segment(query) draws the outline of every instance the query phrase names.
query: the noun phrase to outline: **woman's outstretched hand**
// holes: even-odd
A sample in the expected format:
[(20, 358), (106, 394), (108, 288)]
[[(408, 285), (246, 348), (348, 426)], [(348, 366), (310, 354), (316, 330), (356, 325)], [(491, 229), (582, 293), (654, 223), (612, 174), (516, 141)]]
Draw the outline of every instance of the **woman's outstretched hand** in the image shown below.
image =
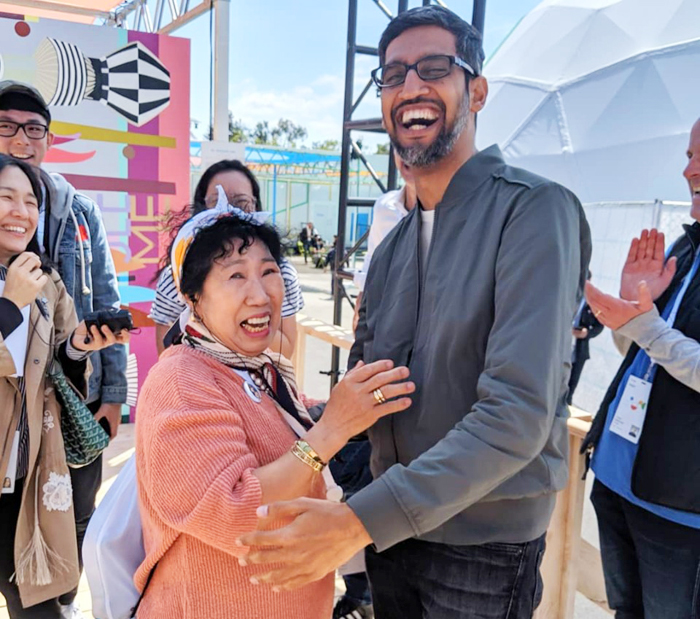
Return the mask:
[(309, 442), (324, 460), (328, 460), (354, 436), (361, 433), (371, 426), (381, 417), (407, 409), (411, 404), (411, 399), (407, 395), (415, 391), (415, 384), (406, 380), (409, 376), (409, 369), (403, 366), (394, 368), (391, 360), (381, 360), (366, 365), (361, 361), (351, 370), (344, 377), (332, 391), (321, 420), (308, 435)]

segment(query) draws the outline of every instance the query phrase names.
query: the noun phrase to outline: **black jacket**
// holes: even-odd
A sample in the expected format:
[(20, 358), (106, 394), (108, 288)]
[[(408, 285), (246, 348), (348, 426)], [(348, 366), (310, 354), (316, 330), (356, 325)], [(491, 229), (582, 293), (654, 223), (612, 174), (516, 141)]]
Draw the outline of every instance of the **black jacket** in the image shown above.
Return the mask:
[(590, 357), (590, 340), (601, 334), (605, 327), (596, 319), (589, 305), (586, 303), (577, 317), (575, 328), (587, 329), (588, 333), (586, 337), (575, 341), (572, 363), (579, 363), (587, 361)]
[[(700, 460), (696, 451), (700, 446), (700, 393), (674, 379), (662, 367), (658, 367), (653, 383), (643, 432), (640, 440), (632, 474), (631, 489), (635, 496), (648, 502), (688, 512), (700, 513)], [(700, 224), (695, 223), (691, 226), (684, 226), (685, 234), (677, 240), (670, 254), (678, 259), (677, 271), (669, 288), (655, 303), (661, 313), (692, 267), (695, 252), (700, 243)], [(621, 381), (639, 350), (637, 344), (632, 344), (604, 398), (582, 447), (582, 452), (590, 452), (597, 444), (604, 430), (608, 408), (615, 397)], [(700, 341), (700, 271), (690, 284), (680, 306), (674, 327), (688, 337)]]

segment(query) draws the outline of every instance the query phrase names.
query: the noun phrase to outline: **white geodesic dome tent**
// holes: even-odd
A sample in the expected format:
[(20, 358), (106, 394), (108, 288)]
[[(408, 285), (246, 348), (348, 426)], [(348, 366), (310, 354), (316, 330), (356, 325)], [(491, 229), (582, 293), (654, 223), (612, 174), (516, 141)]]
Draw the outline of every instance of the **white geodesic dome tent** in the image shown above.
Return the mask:
[[(683, 176), (690, 128), (700, 116), (700, 0), (544, 0), (520, 22), (486, 64), (484, 72), (489, 81), (490, 91), (486, 109), (479, 115), (477, 142), (481, 148), (498, 142), (509, 162), (557, 181), (573, 190), (584, 204), (593, 239), (592, 273), (594, 282), (609, 292), (616, 292), (630, 239), (644, 227), (659, 227), (671, 238), (678, 237), (683, 222), (689, 222), (688, 205), (671, 202), (689, 200), (689, 190)], [(574, 403), (594, 412), (620, 361), (607, 331), (591, 343), (592, 358), (584, 372)]]
[(680, 173), (684, 165), (690, 127), (700, 115), (700, 0), (545, 0), (524, 18), (487, 63), (484, 72), (489, 81), (490, 93), (486, 108), (480, 116), (477, 134), (480, 146), (499, 143), (509, 161), (563, 183), (574, 191), (583, 202), (646, 200), (688, 200), (688, 190)]

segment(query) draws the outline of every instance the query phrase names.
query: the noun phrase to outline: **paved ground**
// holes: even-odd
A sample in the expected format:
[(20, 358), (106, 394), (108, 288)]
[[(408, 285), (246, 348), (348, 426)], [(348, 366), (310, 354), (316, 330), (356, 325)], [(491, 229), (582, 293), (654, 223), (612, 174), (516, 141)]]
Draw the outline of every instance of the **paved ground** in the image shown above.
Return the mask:
[[(303, 260), (295, 258), (294, 262), (298, 269), (306, 306), (303, 313), (327, 322), (332, 322), (333, 306), (330, 294), (330, 273), (324, 273), (320, 270), (304, 265)], [(331, 346), (314, 338), (308, 338), (306, 356), (306, 373), (304, 390), (310, 397), (327, 399), (329, 388), (329, 377), (320, 373), (330, 370)], [(120, 430), (118, 438), (111, 444), (104, 456), (103, 485), (98, 499), (102, 497), (113, 482), (118, 472), (134, 451), (133, 444), (133, 426), (123, 426)], [(609, 619), (610, 615), (579, 594), (576, 601), (575, 619)], [(598, 541), (595, 518), (590, 504), (587, 500), (583, 524), (583, 533), (585, 538), (597, 547)], [(90, 612), (91, 602), (86, 580), (82, 578), (78, 600), (87, 618), (92, 619)], [(351, 327), (352, 312), (346, 303), (344, 310), (343, 326)], [(0, 600), (0, 619), (8, 619), (4, 604)], [(341, 367), (345, 367), (347, 353), (341, 351)], [(341, 580), (338, 587), (342, 588)], [(351, 292), (357, 292), (351, 287)]]

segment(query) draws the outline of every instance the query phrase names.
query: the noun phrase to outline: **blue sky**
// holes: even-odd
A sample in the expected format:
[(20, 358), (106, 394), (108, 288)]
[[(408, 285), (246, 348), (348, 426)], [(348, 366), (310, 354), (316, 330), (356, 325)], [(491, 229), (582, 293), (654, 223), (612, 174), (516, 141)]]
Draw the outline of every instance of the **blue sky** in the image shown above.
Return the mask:
[[(235, 116), (251, 127), (263, 119), (275, 125), (279, 118), (287, 118), (307, 128), (309, 136), (306, 142), (339, 139), (342, 115), (348, 6), (346, 0), (231, 0), (231, 32), (229, 106)], [(200, 131), (209, 126), (210, 74), (209, 15), (206, 14), (173, 34), (192, 39), (192, 80), (191, 117), (201, 122)], [(541, 0), (487, 0), (484, 43), (487, 56), (491, 54), (522, 17)], [(359, 0), (358, 29), (360, 43), (375, 46), (388, 20), (371, 0)], [(356, 69), (356, 93), (361, 90), (377, 62), (376, 58), (360, 57)], [(379, 110), (374, 92), (370, 91), (355, 118), (378, 116)], [(471, 18), (473, 0), (445, 0), (448, 7), (467, 19)], [(398, 3), (394, 0), (383, 0), (392, 11)], [(408, 6), (418, 6), (420, 1), (411, 0)]]

